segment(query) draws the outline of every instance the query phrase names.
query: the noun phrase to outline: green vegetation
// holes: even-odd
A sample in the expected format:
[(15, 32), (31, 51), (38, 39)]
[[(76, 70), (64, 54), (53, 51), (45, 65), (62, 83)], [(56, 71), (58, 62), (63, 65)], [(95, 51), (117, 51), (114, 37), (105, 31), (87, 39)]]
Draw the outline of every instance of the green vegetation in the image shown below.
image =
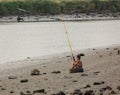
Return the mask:
[(25, 0), (19, 1), (15, 0), (15, 1), (4, 2), (0, 2), (0, 16), (17, 15), (21, 12), (17, 9), (20, 8), (26, 10), (32, 15), (48, 15), (59, 14), (59, 8), (61, 8), (61, 12), (65, 14), (80, 13), (85, 13), (96, 12), (100, 13), (113, 12), (119, 12), (120, 10), (120, 1), (118, 0)]

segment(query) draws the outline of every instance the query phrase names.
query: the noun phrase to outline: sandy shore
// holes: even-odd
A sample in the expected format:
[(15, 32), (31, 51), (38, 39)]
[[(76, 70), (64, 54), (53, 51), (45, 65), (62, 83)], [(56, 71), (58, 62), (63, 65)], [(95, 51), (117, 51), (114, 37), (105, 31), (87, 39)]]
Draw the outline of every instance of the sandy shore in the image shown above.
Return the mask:
[[(120, 20), (120, 13), (112, 14), (113, 13), (100, 14), (92, 13), (88, 15), (84, 13), (85, 14), (79, 14), (75, 15), (77, 14), (65, 15), (63, 13), (64, 21), (92, 21), (107, 20)], [(62, 21), (61, 16), (59, 15), (55, 15), (41, 16), (40, 15), (34, 16), (29, 16), (25, 15), (27, 16), (22, 16), (22, 17), (24, 21), (20, 21), (23, 22), (55, 22)], [(0, 23), (17, 22), (17, 17), (19, 16), (9, 16), (5, 17), (0, 17)]]
[[(86, 55), (82, 58), (82, 60), (85, 72), (81, 73), (70, 74), (69, 71), (72, 65), (72, 62), (70, 57), (70, 53), (65, 53), (48, 56), (40, 58), (29, 58), (25, 60), (6, 63), (7, 64), (0, 64), (0, 95), (64, 95), (64, 94), (55, 94), (61, 91), (65, 93), (65, 94), (66, 95), (114, 95), (120, 95), (120, 56), (119, 52), (120, 48), (120, 45), (116, 45), (114, 46), (104, 47), (85, 49), (87, 50), (78, 50), (74, 52), (74, 54), (83, 53)], [(34, 69), (36, 69), (37, 75), (31, 75), (32, 72), (33, 74)], [(94, 93), (95, 94), (90, 94), (90, 93)]]

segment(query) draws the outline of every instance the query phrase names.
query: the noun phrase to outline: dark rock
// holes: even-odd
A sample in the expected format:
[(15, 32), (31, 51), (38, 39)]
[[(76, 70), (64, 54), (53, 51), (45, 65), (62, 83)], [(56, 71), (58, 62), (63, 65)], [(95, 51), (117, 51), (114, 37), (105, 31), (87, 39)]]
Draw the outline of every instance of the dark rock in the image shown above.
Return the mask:
[(38, 75), (40, 75), (40, 71), (37, 69), (35, 69), (31, 71), (31, 75), (33, 76)]
[(24, 79), (19, 82), (24, 83), (28, 82), (28, 79)]
[(114, 50), (117, 50), (119, 48), (114, 48)]
[(10, 93), (14, 93), (14, 91), (10, 91)]
[(8, 79), (17, 79), (17, 77), (15, 76), (12, 76), (8, 77)]
[(51, 73), (58, 74), (62, 72), (59, 71), (54, 71)]
[(45, 89), (41, 89), (39, 90), (35, 90), (34, 89), (33, 94), (38, 93), (45, 93)]
[(91, 86), (89, 84), (84, 87), (85, 88), (90, 88)]
[(76, 90), (75, 89), (73, 93), (70, 93), (70, 95), (82, 95), (84, 94), (80, 91), (82, 90), (77, 89)]
[(101, 55), (98, 57), (102, 58), (104, 56)]
[(85, 56), (85, 54), (83, 53), (81, 53), (80, 56)]
[(92, 72), (96, 74), (100, 73), (101, 72), (97, 71), (96, 72)]
[(101, 85), (101, 83), (99, 82), (94, 82), (93, 85)]
[(95, 49), (93, 48), (93, 50), (97, 50)]
[(111, 91), (111, 94), (117, 94), (115, 91)]
[(48, 73), (43, 73), (45, 75)]
[(79, 82), (77, 80), (73, 80), (72, 82)]
[(52, 95), (65, 95), (65, 93), (61, 91), (55, 94)]
[(107, 90), (111, 90), (113, 89), (109, 86), (107, 86), (105, 87), (101, 89), (100, 88), (100, 92), (102, 92)]
[(1, 88), (1, 90), (6, 90), (6, 88)]
[(109, 50), (109, 48), (106, 48), (106, 50)]
[(67, 56), (65, 57), (72, 57), (69, 55)]
[(20, 91), (20, 95), (27, 95), (25, 93), (21, 92)]
[(88, 76), (88, 74), (81, 74), (81, 76)]
[(102, 81), (101, 80), (101, 84), (104, 84), (106, 82)]
[(103, 95), (103, 92), (99, 92), (101, 93), (98, 93), (98, 95)]
[(84, 95), (94, 95), (94, 91), (92, 90), (89, 90), (85, 91)]
[(118, 55), (120, 55), (120, 50), (118, 50)]
[(120, 90), (120, 86), (118, 86), (117, 89)]

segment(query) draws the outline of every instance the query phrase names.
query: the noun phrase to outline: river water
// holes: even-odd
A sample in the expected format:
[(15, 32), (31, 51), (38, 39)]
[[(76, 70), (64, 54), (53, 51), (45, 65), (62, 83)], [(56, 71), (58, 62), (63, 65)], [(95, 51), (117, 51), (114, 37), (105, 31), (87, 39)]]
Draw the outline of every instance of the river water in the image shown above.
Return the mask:
[[(28, 57), (36, 57), (48, 55), (58, 53), (64, 52), (68, 52), (69, 50), (69, 48), (67, 42), (66, 35), (64, 31), (64, 27), (62, 23), (60, 22), (41, 22), (37, 23), (0, 23), (0, 63), (24, 59)], [(80, 49), (91, 48), (95, 47), (111, 45), (116, 44), (120, 44), (120, 21), (114, 20), (112, 21), (97, 21), (77, 22), (66, 22), (66, 24), (68, 32), (73, 50)]]

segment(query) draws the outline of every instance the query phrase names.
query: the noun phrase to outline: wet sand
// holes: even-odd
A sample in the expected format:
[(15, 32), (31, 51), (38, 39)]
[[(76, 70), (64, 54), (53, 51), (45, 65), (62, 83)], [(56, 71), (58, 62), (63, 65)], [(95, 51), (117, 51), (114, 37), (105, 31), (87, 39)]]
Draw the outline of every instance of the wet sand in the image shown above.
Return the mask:
[[(84, 53), (85, 55), (82, 59), (84, 69), (84, 73), (75, 73), (73, 74), (69, 73), (69, 69), (72, 67), (72, 63), (70, 55), (70, 53), (65, 53), (57, 54), (40, 58), (28, 58), (24, 60), (11, 62), (3, 64), (0, 64), (0, 95), (65, 95), (61, 92), (63, 92), (67, 95), (116, 95), (120, 95), (120, 49), (120, 45), (113, 45), (115, 46), (102, 47), (85, 49), (85, 50), (74, 51), (75, 55), (79, 53)], [(84, 94), (79, 94), (82, 93)]]

